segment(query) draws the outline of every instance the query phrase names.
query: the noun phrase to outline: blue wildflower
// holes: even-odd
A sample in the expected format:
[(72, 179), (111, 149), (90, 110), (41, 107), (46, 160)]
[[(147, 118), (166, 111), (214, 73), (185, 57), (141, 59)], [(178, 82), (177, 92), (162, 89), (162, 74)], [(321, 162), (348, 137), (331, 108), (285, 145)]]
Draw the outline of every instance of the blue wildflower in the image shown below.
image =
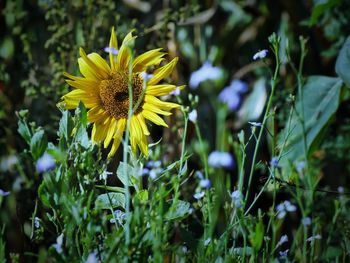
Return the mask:
[(288, 211), (289, 212), (295, 212), (297, 208), (297, 207), (287, 200), (283, 202), (276, 206), (277, 213), (277, 217), (280, 219), (284, 218)]
[(86, 261), (84, 262), (87, 263), (97, 263), (100, 261), (97, 259), (97, 255), (96, 252), (91, 252), (93, 253), (90, 253)]
[(267, 56), (268, 50), (266, 49), (264, 49), (258, 52), (253, 56), (253, 60), (256, 60), (265, 58)]
[(231, 154), (227, 152), (214, 151), (212, 152), (211, 152), (208, 158), (208, 162), (211, 167), (218, 168), (222, 167), (223, 168), (227, 168), (232, 169), (234, 166), (235, 165), (234, 160)]
[(272, 157), (272, 158), (270, 162), (270, 166), (273, 168), (277, 168), (278, 167), (279, 159), (278, 157)]
[(106, 53), (112, 53), (114, 55), (118, 55), (119, 51), (118, 49), (111, 47), (105, 47), (104, 50)]
[(5, 191), (1, 189), (0, 190), (0, 196), (4, 197), (9, 195), (11, 193), (9, 191)]
[(201, 191), (203, 192), (198, 192), (193, 195), (194, 198), (198, 200), (202, 199), (204, 197), (205, 193), (206, 192)]
[(233, 202), (235, 206), (235, 207), (240, 208), (243, 206), (243, 196), (241, 192), (242, 191), (236, 190), (233, 193), (232, 191), (231, 197)]
[(211, 186), (212, 185), (210, 180), (208, 179), (203, 179), (201, 180), (200, 181), (200, 187), (207, 189), (209, 189)]
[(55, 161), (53, 157), (49, 154), (48, 153), (44, 153), (44, 155), (42, 156), (37, 160), (36, 167), (37, 172), (41, 173), (44, 172), (51, 170), (55, 167)]
[(222, 72), (220, 68), (218, 67), (213, 67), (211, 63), (207, 61), (203, 64), (201, 68), (200, 68), (196, 71), (192, 73), (190, 78), (189, 85), (191, 89), (195, 89), (198, 88), (199, 84), (204, 81), (209, 80), (214, 80), (218, 79), (222, 76)]
[(188, 117), (191, 122), (196, 123), (198, 115), (197, 112), (197, 110), (195, 109), (190, 112)]
[(304, 217), (304, 219), (303, 217), (301, 221), (304, 226), (308, 226), (311, 225), (311, 218), (309, 217)]
[(55, 245), (54, 243), (53, 246), (59, 254), (62, 253), (63, 249), (62, 251), (63, 237), (64, 237), (63, 233), (61, 234), (57, 237)]
[(238, 80), (234, 79), (228, 87), (224, 88), (219, 95), (219, 100), (227, 105), (230, 110), (230, 111), (234, 111), (238, 109), (240, 107), (241, 103), (241, 94), (242, 94), (248, 91), (248, 84), (240, 80)]

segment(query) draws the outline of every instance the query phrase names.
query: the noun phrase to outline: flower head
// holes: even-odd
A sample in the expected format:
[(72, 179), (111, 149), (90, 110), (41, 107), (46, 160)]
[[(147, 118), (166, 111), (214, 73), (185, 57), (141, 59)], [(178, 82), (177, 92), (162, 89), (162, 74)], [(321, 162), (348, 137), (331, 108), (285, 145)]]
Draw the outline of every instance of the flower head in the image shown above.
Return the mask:
[(246, 92), (248, 91), (248, 84), (240, 80), (234, 79), (229, 86), (222, 90), (220, 94), (219, 95), (219, 100), (227, 105), (230, 110), (233, 111), (237, 110), (240, 106), (241, 104), (241, 95)]
[(284, 218), (288, 211), (289, 212), (295, 212), (297, 209), (297, 207), (287, 200), (283, 202), (276, 206), (277, 213), (277, 217), (280, 219)]
[(274, 156), (274, 158), (273, 156), (270, 162), (270, 166), (273, 168), (277, 168), (278, 167), (279, 159), (279, 158)]
[(266, 49), (264, 49), (258, 52), (253, 56), (253, 60), (256, 60), (265, 58), (267, 56), (268, 50)]
[[(144, 155), (148, 156), (148, 147), (147, 138), (150, 134), (146, 124), (146, 120), (165, 127), (169, 127), (159, 115), (170, 116), (170, 110), (181, 106), (175, 103), (161, 101), (158, 97), (167, 95), (176, 89), (176, 85), (164, 84), (159, 84), (159, 82), (170, 75), (177, 64), (178, 58), (175, 58), (168, 63), (156, 69), (151, 73), (144, 74), (149, 67), (157, 67), (164, 59), (165, 53), (158, 49), (148, 51), (131, 60), (129, 52), (130, 45), (136, 37), (130, 32), (124, 39), (119, 49), (115, 31), (113, 27), (109, 44), (105, 50), (109, 56), (109, 64), (97, 53), (86, 54), (84, 50), (80, 48), (80, 57), (78, 61), (80, 71), (83, 77), (78, 77), (65, 73), (66, 82), (75, 89), (62, 97), (64, 106), (68, 109), (73, 109), (78, 107), (80, 100), (88, 110), (88, 121), (93, 124), (91, 138), (94, 143), (102, 143), (106, 149), (112, 143), (108, 157), (112, 157), (116, 152), (121, 142), (123, 134), (126, 128), (129, 109), (129, 103), (132, 103), (132, 116), (130, 122), (130, 141), (132, 150), (135, 154), (138, 148)], [(132, 102), (129, 101), (129, 85), (131, 79), (132, 86)], [(129, 63), (133, 70), (130, 76), (129, 72)]]
[(195, 109), (190, 112), (188, 117), (191, 122), (195, 123), (197, 121), (198, 113), (197, 115), (197, 110)]
[(209, 189), (211, 186), (211, 181), (208, 179), (201, 179), (199, 184), (201, 188)]
[(220, 167), (232, 169), (234, 166), (234, 160), (231, 154), (227, 152), (214, 151), (212, 152), (211, 152), (208, 158), (208, 161), (209, 165), (215, 168), (220, 168)]
[(209, 80), (214, 80), (218, 79), (222, 76), (222, 72), (220, 68), (218, 67), (213, 67), (211, 63), (207, 60), (198, 70), (192, 73), (190, 78), (189, 85), (191, 89), (196, 89), (202, 81), (203, 82)]
[(301, 221), (304, 226), (308, 226), (311, 225), (311, 218), (309, 217), (304, 217), (304, 219), (303, 217)]
[(232, 191), (231, 197), (234, 204), (237, 208), (241, 208), (243, 205), (243, 196), (241, 192), (242, 191), (236, 190), (233, 193)]
[(54, 243), (53, 246), (59, 254), (62, 253), (63, 250), (62, 249), (63, 240), (64, 236), (62, 232), (57, 238), (56, 241), (55, 245)]
[(42, 156), (37, 160), (36, 167), (37, 172), (41, 173), (44, 172), (48, 171), (54, 168), (56, 164), (54, 159), (50, 154), (46, 153), (44, 153), (43, 156)]
[(0, 190), (0, 196), (4, 197), (10, 195), (10, 192), (9, 191), (5, 191), (1, 189)]

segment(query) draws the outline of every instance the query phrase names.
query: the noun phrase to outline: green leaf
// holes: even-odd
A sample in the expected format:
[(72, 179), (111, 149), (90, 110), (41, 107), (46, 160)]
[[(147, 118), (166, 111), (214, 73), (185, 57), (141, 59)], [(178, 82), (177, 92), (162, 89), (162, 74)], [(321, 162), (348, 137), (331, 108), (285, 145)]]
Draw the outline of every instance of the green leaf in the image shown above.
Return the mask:
[[(135, 183), (133, 182), (132, 177), (137, 177), (139, 172), (140, 171), (136, 168), (135, 168), (129, 164), (126, 164), (122, 162), (120, 162), (120, 163), (117, 170), (117, 176), (119, 179), (123, 184), (124, 185), (130, 186), (134, 186), (135, 188)], [(127, 173), (124, 172), (127, 171)], [(125, 167), (126, 166), (128, 167)]]
[(345, 42), (341, 50), (340, 51), (337, 59), (335, 68), (336, 72), (340, 78), (344, 81), (349, 88), (350, 88), (350, 35)]
[(72, 132), (74, 125), (72, 120), (70, 116), (70, 113), (66, 110), (67, 111), (63, 111), (59, 126), (59, 136), (65, 138), (66, 141), (69, 141), (70, 136)]
[(28, 115), (28, 110), (22, 110), (18, 112), (16, 112), (17, 117), (19, 118), (18, 123), (18, 127), (17, 131), (28, 144), (29, 145), (30, 145), (31, 139), (31, 132), (26, 121), (27, 113)]
[(124, 208), (125, 206), (125, 195), (121, 193), (117, 193), (111, 192), (113, 193), (103, 194), (99, 195), (96, 200), (95, 203), (95, 207), (98, 209), (107, 209), (120, 207)]
[(166, 214), (165, 217), (168, 220), (172, 220), (185, 217), (185, 216), (189, 214), (190, 204), (190, 203), (181, 200), (177, 200), (175, 205), (174, 203), (172, 206)]
[[(322, 136), (332, 117), (338, 109), (342, 84), (342, 79), (323, 76), (310, 76), (307, 80), (303, 88), (303, 101), (306, 139), (307, 153), (310, 154), (317, 144), (320, 143)], [(297, 160), (304, 155), (304, 145), (302, 125), (299, 118), (295, 112), (292, 118), (290, 127), (288, 126), (279, 134), (279, 143), (281, 147), (287, 135), (288, 135), (285, 146), (283, 150), (283, 156), (280, 162), (280, 166), (287, 168), (288, 164)], [(296, 106), (296, 110), (299, 116), (301, 116), (301, 102), (299, 98)]]
[(142, 203), (146, 203), (148, 200), (149, 195), (147, 190), (142, 190), (138, 192), (137, 192), (135, 196), (135, 198), (136, 198)]
[(240, 121), (244, 123), (248, 122), (249, 121), (254, 121), (258, 120), (263, 111), (264, 110), (267, 97), (266, 88), (266, 83), (265, 79), (259, 79), (259, 80), (255, 82), (253, 89), (253, 90), (248, 96), (245, 100), (241, 108), (238, 113)]
[(261, 219), (255, 227), (255, 231), (250, 235), (250, 241), (252, 246), (255, 251), (259, 251), (262, 245), (263, 241), (264, 233), (265, 229), (262, 221)]
[(35, 160), (39, 159), (42, 156), (46, 149), (48, 144), (46, 136), (43, 130), (40, 130), (36, 132), (31, 139), (30, 144), (30, 150), (32, 155), (34, 159)]
[(312, 26), (316, 24), (319, 17), (332, 8), (338, 5), (343, 1), (339, 0), (328, 0), (327, 2), (319, 4), (316, 5), (313, 10), (309, 21), (309, 25)]

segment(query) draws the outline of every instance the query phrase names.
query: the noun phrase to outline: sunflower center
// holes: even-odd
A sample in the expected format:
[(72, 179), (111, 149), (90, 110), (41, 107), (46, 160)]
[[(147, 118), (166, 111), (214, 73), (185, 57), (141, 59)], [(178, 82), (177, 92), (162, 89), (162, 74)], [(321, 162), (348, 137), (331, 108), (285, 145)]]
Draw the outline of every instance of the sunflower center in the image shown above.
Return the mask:
[[(128, 118), (129, 102), (128, 84), (129, 78), (128, 73), (124, 72), (114, 72), (111, 76), (111, 78), (101, 81), (99, 86), (100, 90), (100, 97), (102, 101), (103, 107), (109, 114), (117, 119), (124, 118)], [(133, 102), (132, 104), (134, 108), (141, 96), (143, 85), (143, 81), (138, 74), (132, 74), (132, 80)], [(143, 100), (137, 108), (134, 113), (135, 114), (139, 113), (141, 110), (143, 104)]]

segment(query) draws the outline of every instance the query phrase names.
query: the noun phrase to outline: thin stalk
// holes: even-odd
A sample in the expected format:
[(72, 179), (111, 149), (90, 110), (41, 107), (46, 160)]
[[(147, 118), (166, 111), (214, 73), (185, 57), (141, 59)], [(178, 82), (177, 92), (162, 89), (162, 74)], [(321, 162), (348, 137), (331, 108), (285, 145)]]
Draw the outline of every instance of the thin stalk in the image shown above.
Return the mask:
[[(127, 164), (128, 160), (128, 148), (129, 140), (130, 132), (129, 134), (132, 114), (133, 112), (133, 85), (132, 80), (133, 82), (132, 73), (133, 55), (131, 49), (129, 49), (130, 54), (130, 58), (128, 72), (128, 89), (129, 101), (128, 116), (126, 128), (125, 133), (125, 137), (123, 147), (123, 160), (124, 164)], [(126, 215), (125, 232), (126, 246), (128, 247), (130, 243), (130, 194), (129, 189), (127, 184), (123, 187), (125, 187), (125, 207)], [(124, 165), (124, 173), (126, 176), (127, 179), (128, 177), (128, 172), (127, 165)]]
[(279, 53), (275, 54), (276, 60), (276, 66), (275, 71), (273, 77), (271, 81), (271, 91), (266, 109), (263, 120), (262, 125), (260, 129), (257, 141), (255, 147), (249, 175), (248, 186), (247, 191), (245, 197), (245, 203), (246, 203), (249, 196), (250, 189), (254, 171), (255, 169), (255, 165), (257, 154), (260, 144), (265, 125), (268, 118), (269, 114), (275, 89), (277, 85), (277, 79), (279, 71), (280, 65), (280, 63), (278, 58), (278, 54)]

